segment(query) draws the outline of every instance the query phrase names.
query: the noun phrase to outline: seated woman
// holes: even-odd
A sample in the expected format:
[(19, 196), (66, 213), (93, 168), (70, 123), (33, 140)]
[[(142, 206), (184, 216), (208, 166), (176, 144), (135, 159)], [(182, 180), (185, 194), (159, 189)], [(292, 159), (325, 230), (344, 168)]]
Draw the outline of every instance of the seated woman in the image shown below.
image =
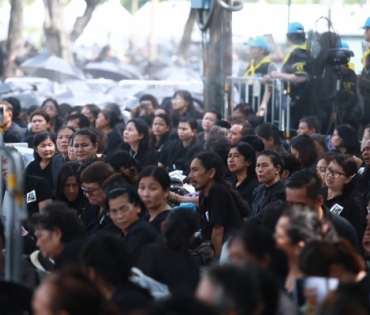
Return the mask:
[(174, 141), (173, 142), (166, 155), (163, 155), (160, 157), (159, 164), (161, 167), (165, 167), (169, 170), (182, 170), (186, 176), (189, 171), (189, 167), (192, 157), (198, 153), (204, 150), (203, 147), (198, 144), (197, 137), (197, 123), (194, 118), (182, 117), (179, 123), (178, 129), (178, 133), (179, 139)]
[(95, 134), (93, 131), (86, 129), (81, 129), (74, 133), (72, 138), (73, 144), (73, 152), (76, 159), (81, 163), (91, 159), (97, 159), (96, 152), (97, 154), (98, 146), (97, 139)]
[(172, 116), (174, 120), (174, 124), (176, 128), (177, 126), (176, 121), (178, 122), (179, 121), (181, 117), (185, 116), (186, 117), (192, 117), (196, 119), (202, 118), (201, 117), (201, 115), (195, 108), (193, 99), (191, 95), (188, 91), (184, 90), (177, 90), (173, 96), (172, 101)]
[(215, 125), (216, 121), (221, 120), (221, 115), (218, 111), (212, 110), (208, 110), (204, 115), (202, 121), (202, 125), (203, 131), (199, 132), (198, 134), (199, 144), (205, 147), (210, 135), (210, 131), (213, 126)]
[(119, 230), (113, 225), (111, 220), (104, 211), (104, 204), (106, 196), (102, 190), (102, 185), (106, 179), (115, 173), (111, 166), (101, 161), (96, 161), (85, 168), (82, 172), (80, 176), (81, 188), (88, 201), (85, 207), (85, 210), (81, 217), (84, 223), (86, 231), (86, 236), (92, 236), (101, 231), (115, 233)]
[(49, 98), (42, 103), (41, 108), (43, 110), (50, 116), (50, 123), (49, 130), (54, 133), (58, 131), (62, 126), (62, 122), (59, 117), (60, 113), (59, 106), (58, 102), (55, 99)]
[(136, 266), (143, 248), (148, 245), (153, 243), (157, 243), (159, 239), (159, 235), (155, 229), (147, 222), (143, 218), (146, 212), (145, 205), (136, 191), (135, 188), (129, 185), (112, 186), (106, 197), (105, 206), (107, 210), (107, 213), (115, 225), (120, 231), (120, 235), (123, 239), (129, 251), (132, 263)]
[(357, 157), (360, 156), (360, 146), (358, 140), (357, 135), (353, 127), (347, 124), (342, 124), (335, 128), (331, 139), (332, 145), (339, 153), (353, 155)]
[(256, 135), (263, 141), (265, 150), (274, 150), (278, 152), (278, 153), (285, 152), (287, 152), (286, 151), (282, 143), (283, 141), (282, 133), (278, 128), (276, 125), (269, 123), (262, 123), (261, 125), (256, 128)]
[(77, 171), (80, 166), (79, 162), (67, 162), (62, 165), (57, 178), (56, 191), (56, 200), (64, 202), (71, 208), (77, 211), (78, 218), (80, 217), (85, 209), (85, 205), (87, 204), (87, 200), (84, 196), (83, 192), (80, 186), (77, 181), (76, 174), (77, 176)]
[(192, 241), (194, 233), (199, 229), (199, 218), (196, 212), (185, 208), (179, 208), (169, 214), (166, 221), (162, 235), (162, 244), (149, 245), (146, 249), (143, 250), (138, 263), (138, 268), (150, 277), (168, 286), (170, 291), (173, 295), (180, 294), (194, 294), (199, 280), (199, 268), (196, 262), (188, 250), (188, 246)]
[(144, 219), (150, 223), (155, 228), (160, 235), (161, 233), (162, 226), (171, 210), (170, 206), (167, 202), (169, 197), (170, 189), (170, 178), (167, 172), (162, 168), (151, 166), (144, 169), (140, 174), (138, 185), (138, 192), (145, 205), (149, 212), (149, 213)]
[(263, 209), (272, 202), (277, 200), (281, 200), (285, 201), (285, 185), (280, 178), (280, 173), (283, 168), (283, 163), (281, 158), (277, 152), (272, 150), (264, 150), (258, 156), (256, 164), (256, 171), (258, 179), (261, 184), (253, 191), (252, 214), (252, 218), (247, 221), (248, 224), (255, 225), (261, 225), (263, 214)]
[(101, 129), (99, 130), (103, 131), (107, 138), (107, 147), (104, 152), (104, 154), (106, 154), (118, 148), (117, 147), (122, 143), (122, 140), (119, 134), (114, 130), (115, 126), (118, 121), (115, 114), (112, 110), (106, 109), (102, 109), (98, 115), (98, 116), (96, 120), (96, 128)]
[(326, 182), (325, 184), (326, 178), (326, 169), (334, 158), (338, 153), (336, 152), (326, 152), (326, 153), (319, 157), (318, 162), (316, 166), (316, 171), (322, 180), (322, 186), (323, 188), (326, 187)]
[(290, 144), (291, 148), (291, 153), (296, 156), (299, 160), (303, 168), (307, 168), (313, 170), (315, 170), (316, 165), (318, 156), (316, 147), (314, 142), (310, 136), (306, 135), (301, 135), (293, 138)]
[(349, 221), (356, 230), (359, 242), (361, 244), (364, 231), (364, 227), (366, 223), (365, 214), (365, 207), (363, 203), (354, 191), (357, 183), (357, 168), (355, 160), (352, 156), (344, 154), (338, 154), (333, 159), (327, 168), (326, 166), (325, 179), (326, 187), (323, 191), (325, 206), (329, 208), (329, 210), (343, 217)]
[(50, 117), (45, 111), (41, 109), (38, 109), (31, 113), (29, 120), (31, 125), (30, 131), (26, 137), (24, 141), (28, 143), (28, 148), (33, 148), (33, 140), (35, 135), (39, 133), (48, 131), (48, 130), (50, 126)]
[(90, 123), (90, 127), (95, 127), (96, 121), (97, 117), (98, 119), (98, 114), (100, 113), (100, 109), (97, 105), (93, 104), (88, 104), (84, 106), (83, 106), (80, 112), (82, 114), (87, 117)]
[(152, 128), (152, 133), (150, 141), (150, 146), (157, 150), (158, 159), (160, 159), (160, 155), (168, 149), (171, 142), (170, 136), (172, 125), (171, 119), (169, 115), (165, 114), (159, 114), (154, 117)]
[(48, 182), (51, 188), (53, 187), (53, 176), (52, 161), (56, 151), (56, 146), (55, 139), (53, 134), (48, 132), (43, 132), (37, 134), (34, 138), (33, 142), (34, 154), (34, 159), (26, 168), (25, 173), (26, 175), (37, 176), (45, 178)]
[(124, 137), (124, 142), (121, 149), (128, 151), (132, 157), (136, 159), (140, 163), (143, 168), (150, 165), (158, 165), (157, 157), (155, 149), (151, 148), (149, 145), (149, 128), (146, 122), (139, 118), (132, 118), (127, 124), (123, 135)]
[(255, 157), (255, 153), (253, 149), (249, 144), (240, 142), (240, 143), (231, 146), (230, 149), (227, 162), (230, 170), (234, 175), (232, 184), (236, 189), (245, 201), (247, 201), (251, 206), (253, 199), (252, 195), (254, 190), (259, 184), (256, 174), (255, 169), (256, 158)]
[(309, 137), (311, 137), (315, 144), (318, 155), (318, 156), (322, 156), (325, 153), (329, 151), (328, 148), (325, 136), (318, 134), (314, 134)]

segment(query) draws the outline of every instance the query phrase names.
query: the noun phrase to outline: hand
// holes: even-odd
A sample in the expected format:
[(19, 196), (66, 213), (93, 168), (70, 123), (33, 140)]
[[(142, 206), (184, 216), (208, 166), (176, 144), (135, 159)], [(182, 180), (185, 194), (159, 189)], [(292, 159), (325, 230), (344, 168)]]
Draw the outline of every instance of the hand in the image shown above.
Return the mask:
[(265, 85), (270, 79), (270, 76), (269, 75), (265, 75), (262, 80), (261, 83)]

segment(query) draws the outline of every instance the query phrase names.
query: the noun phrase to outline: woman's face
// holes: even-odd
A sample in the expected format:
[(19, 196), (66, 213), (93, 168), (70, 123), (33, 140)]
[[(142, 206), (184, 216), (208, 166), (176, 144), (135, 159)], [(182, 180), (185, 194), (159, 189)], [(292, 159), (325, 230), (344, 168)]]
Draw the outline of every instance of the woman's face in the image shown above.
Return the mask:
[(340, 147), (342, 142), (342, 139), (339, 135), (337, 130), (334, 130), (333, 134), (332, 135), (332, 145), (335, 147)]
[(347, 177), (344, 172), (343, 168), (334, 161), (332, 161), (329, 165), (326, 170), (325, 183), (327, 187), (336, 191), (342, 191), (345, 184), (346, 184), (353, 178), (351, 177)]
[(43, 105), (42, 109), (46, 111), (46, 112), (51, 118), (55, 117), (59, 114), (53, 102), (52, 101), (48, 101)]
[(67, 200), (71, 202), (75, 201), (78, 197), (79, 193), (79, 187), (77, 183), (76, 178), (75, 176), (70, 176), (65, 180), (63, 188), (63, 193)]
[(96, 124), (96, 128), (101, 128), (99, 129), (109, 126), (109, 120), (107, 119), (106, 118), (103, 113), (99, 113), (95, 123)]
[(109, 215), (115, 225), (126, 233), (132, 224), (139, 220), (139, 214), (141, 211), (140, 205), (134, 205), (130, 203), (127, 197), (123, 195), (118, 197), (114, 199), (110, 199), (108, 203), (109, 203)]
[(32, 304), (33, 314), (36, 315), (53, 315), (55, 314), (51, 307), (52, 300), (53, 298), (51, 295), (53, 288), (48, 281), (45, 281), (38, 286), (35, 291), (32, 300)]
[(264, 183), (266, 185), (270, 184), (271, 182), (275, 180), (278, 175), (279, 177), (279, 172), (280, 168), (274, 166), (271, 161), (270, 157), (264, 155), (257, 157), (256, 167), (256, 171), (258, 179), (260, 183)]
[(189, 124), (190, 123), (184, 122), (180, 122), (178, 126), (178, 133), (179, 139), (185, 141), (183, 140), (188, 140), (194, 137), (195, 133), (196, 132), (192, 130)]
[(188, 104), (188, 103), (181, 95), (177, 94), (172, 98), (172, 109), (177, 112), (181, 112), (186, 111)]
[(81, 111), (81, 114), (85, 116), (89, 119), (90, 123), (90, 126), (94, 126), (93, 125), (95, 121), (96, 120), (94, 115), (93, 114), (87, 107), (83, 107)]
[(290, 222), (289, 218), (285, 216), (282, 216), (278, 221), (275, 228), (274, 239), (275, 237), (276, 247), (278, 248), (285, 252), (288, 255), (292, 253), (292, 247), (290, 239), (287, 233), (286, 232)]
[(98, 144), (93, 144), (88, 136), (82, 135), (78, 135), (74, 137), (73, 144), (73, 151), (75, 156), (77, 160), (81, 162), (81, 163), (89, 159), (91, 159), (95, 157), (98, 148)]
[(68, 150), (69, 140), (73, 133), (73, 131), (67, 128), (66, 128), (59, 131), (58, 134), (56, 142), (57, 148), (59, 152), (63, 154), (67, 154), (68, 152)]
[(292, 154), (297, 158), (299, 159), (299, 150), (298, 152), (295, 148), (291, 147), (290, 151), (291, 149), (291, 154)]
[(36, 152), (38, 153), (42, 160), (50, 160), (55, 154), (55, 145), (53, 142), (50, 138), (47, 138), (38, 145), (35, 149)]
[(75, 154), (74, 156), (74, 151), (72, 139), (70, 139), (68, 147), (68, 159), (71, 161), (75, 161), (77, 160)]
[(151, 176), (145, 177), (140, 180), (138, 188), (138, 193), (148, 209), (151, 210), (151, 209), (156, 210), (166, 204), (169, 194), (169, 190), (163, 190), (162, 185)]
[(210, 131), (210, 130), (215, 123), (217, 119), (216, 115), (213, 113), (207, 112), (209, 113), (205, 113), (205, 114), (202, 121), (202, 127), (204, 130), (205, 131)]
[(61, 241), (61, 233), (60, 229), (55, 229), (52, 231), (47, 230), (42, 228), (36, 228), (35, 231), (35, 235), (37, 239), (37, 243), (36, 244), (45, 258), (50, 258), (54, 260), (57, 258), (63, 248), (63, 245)]
[(124, 142), (129, 143), (130, 145), (134, 144), (138, 144), (143, 137), (144, 136), (143, 134), (139, 134), (138, 130), (137, 130), (135, 125), (133, 122), (129, 122), (131, 123), (128, 123), (123, 134), (124, 138)]
[(316, 167), (316, 171), (320, 177), (322, 181), (322, 186), (325, 187), (326, 177), (326, 173), (325, 175), (326, 169), (326, 168), (328, 165), (325, 159), (320, 159), (317, 164)]
[(31, 120), (31, 131), (36, 134), (42, 132), (47, 131), (47, 130), (50, 126), (50, 125), (43, 116), (39, 115), (34, 115)]
[(250, 165), (250, 160), (246, 161), (244, 155), (240, 154), (236, 147), (232, 147), (234, 148), (231, 148), (228, 155), (228, 159), (227, 161), (229, 170), (234, 173), (244, 172), (246, 173), (248, 168)]
[(155, 117), (153, 122), (152, 129), (154, 135), (160, 137), (162, 136), (170, 130), (170, 126), (166, 124), (165, 120), (163, 118), (159, 117)]
[(82, 183), (82, 187), (81, 188), (84, 194), (88, 199), (89, 203), (94, 206), (103, 206), (105, 200), (105, 196), (103, 192), (102, 191), (101, 187), (98, 183), (92, 182), (94, 183)]

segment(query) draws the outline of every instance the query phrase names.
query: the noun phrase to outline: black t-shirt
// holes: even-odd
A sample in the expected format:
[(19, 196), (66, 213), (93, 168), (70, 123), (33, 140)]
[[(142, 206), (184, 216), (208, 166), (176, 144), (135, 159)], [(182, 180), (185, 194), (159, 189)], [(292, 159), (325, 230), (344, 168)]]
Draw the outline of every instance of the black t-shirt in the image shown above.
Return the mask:
[(35, 160), (31, 162), (30, 162), (26, 168), (25, 173), (27, 175), (42, 177), (46, 179), (47, 180), (50, 187), (53, 187), (54, 183), (53, 182), (53, 163), (51, 160), (49, 163), (45, 168), (46, 169), (41, 169), (40, 164), (41, 163)]
[(213, 226), (218, 225), (224, 228), (224, 242), (232, 235), (232, 233), (243, 226), (243, 220), (239, 211), (235, 200), (225, 185), (216, 183), (210, 188), (207, 198), (200, 192), (199, 199), (199, 206), (201, 218), (202, 234), (203, 240), (211, 240)]
[(161, 230), (162, 222), (165, 222), (169, 213), (172, 211), (170, 210), (165, 210), (157, 215), (152, 221), (149, 221), (150, 217), (149, 213), (145, 218), (145, 219), (150, 225), (154, 227), (159, 234), (161, 234)]
[(243, 199), (249, 203), (249, 205), (252, 205), (253, 197), (253, 192), (255, 188), (259, 186), (259, 182), (257, 178), (249, 176), (242, 181), (243, 182), (238, 185), (240, 186), (236, 186), (237, 180), (236, 176), (234, 174), (234, 180), (233, 178), (232, 184), (236, 189), (239, 193)]
[(26, 175), (25, 180), (25, 191), (26, 193), (27, 211), (30, 218), (33, 214), (39, 212), (38, 203), (49, 199), (53, 199), (53, 192), (50, 186), (45, 178), (34, 176)]

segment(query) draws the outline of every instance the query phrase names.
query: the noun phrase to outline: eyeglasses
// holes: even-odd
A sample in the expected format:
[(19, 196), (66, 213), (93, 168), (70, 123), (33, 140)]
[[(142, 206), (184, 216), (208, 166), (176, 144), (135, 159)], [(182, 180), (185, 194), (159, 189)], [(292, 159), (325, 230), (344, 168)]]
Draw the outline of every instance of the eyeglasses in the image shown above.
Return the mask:
[(130, 206), (124, 207), (120, 209), (114, 210), (116, 209), (112, 210), (111, 209), (108, 213), (108, 216), (113, 217), (117, 217), (121, 214), (122, 215), (126, 214), (128, 212), (133, 209), (133, 205)]
[(94, 193), (96, 191), (101, 189), (100, 187), (96, 189), (88, 189), (82, 186), (81, 185), (81, 189), (85, 195), (90, 195), (91, 197)]
[(336, 179), (338, 179), (341, 175), (345, 176), (347, 175), (337, 171), (335, 171), (328, 167), (326, 167), (325, 173), (326, 175), (330, 175), (332, 177)]

